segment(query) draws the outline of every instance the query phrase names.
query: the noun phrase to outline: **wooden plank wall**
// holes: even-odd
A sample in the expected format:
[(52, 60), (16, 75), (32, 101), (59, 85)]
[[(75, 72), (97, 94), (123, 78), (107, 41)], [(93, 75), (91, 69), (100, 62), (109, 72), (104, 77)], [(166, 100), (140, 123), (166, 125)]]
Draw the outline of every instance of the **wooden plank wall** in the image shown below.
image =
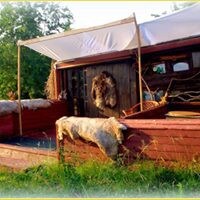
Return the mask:
[(132, 61), (128, 60), (119, 62), (115, 63), (111, 63), (101, 64), (93, 66), (88, 66), (86, 70), (87, 70), (87, 78), (86, 76), (87, 82), (88, 106), (88, 108), (86, 114), (86, 115), (90, 117), (100, 117), (98, 110), (93, 103), (91, 98), (92, 80), (95, 76), (100, 74), (102, 71), (106, 71), (112, 74), (113, 78), (116, 80), (117, 100), (117, 104), (114, 110), (119, 113), (119, 117), (121, 115), (121, 111), (124, 109), (130, 108), (132, 105), (136, 104), (137, 100), (136, 89), (136, 78), (135, 69), (133, 66)]
[(124, 155), (124, 160), (130, 162), (138, 158), (143, 158), (156, 160), (171, 161), (190, 161), (194, 160), (199, 161), (200, 157), (200, 119), (181, 119), (177, 120), (173, 119), (161, 120), (121, 120), (121, 122), (125, 124), (129, 127), (126, 133), (124, 133), (125, 137), (125, 141), (121, 147), (121, 151)]
[[(26, 108), (22, 109), (22, 124), (23, 134), (27, 135), (30, 133), (28, 132), (33, 133), (33, 131), (44, 130), (55, 128), (55, 124), (56, 120), (63, 116), (68, 116), (68, 105), (66, 101), (60, 101), (52, 100), (52, 103), (50, 107), (45, 108), (41, 108), (33, 110), (30, 110)], [(19, 117), (18, 113), (12, 113), (4, 116), (0, 116), (0, 140), (11, 138), (19, 135)]]
[[(50, 128), (54, 128), (56, 120), (60, 118), (60, 117), (67, 116), (68, 114), (68, 106), (66, 101), (59, 101), (54, 100), (52, 103), (50, 107), (37, 109), (35, 110), (23, 109), (22, 112), (22, 124), (23, 134), (28, 134), (29, 131), (38, 130), (44, 130)], [(13, 123), (14, 128), (13, 129), (16, 135), (18, 135), (19, 131), (19, 124), (18, 115), (17, 113), (13, 113), (14, 118)]]
[[(64, 160), (67, 162), (73, 162), (78, 163), (83, 162), (87, 160), (89, 160), (101, 162), (107, 162), (111, 160), (103, 154), (103, 153), (95, 143), (89, 142), (84, 140), (80, 138), (76, 140), (72, 140), (69, 136), (65, 135), (64, 134), (64, 139), (61, 141), (57, 141), (58, 159), (61, 159), (61, 156), (64, 156)], [(59, 154), (60, 150), (59, 152), (60, 147), (62, 149), (63, 155), (61, 155)]]
[[(199, 72), (200, 70), (200, 51), (194, 52), (192, 52), (192, 49), (188, 50), (189, 49), (179, 49), (179, 50), (168, 52), (161, 52), (153, 54), (145, 55), (143, 57), (143, 77), (146, 82), (151, 90), (154, 91), (157, 89), (166, 91), (172, 78), (175, 79), (187, 79), (193, 76)], [(170, 88), (170, 89), (174, 90), (175, 87), (177, 89), (175, 90), (187, 91), (185, 90), (194, 91), (198, 91), (199, 85), (199, 76), (192, 79), (193, 80), (188, 80), (187, 83), (180, 82), (179, 86), (176, 80), (172, 84)], [(173, 71), (173, 63), (175, 63), (176, 62), (187, 62), (189, 65), (189, 70), (181, 71)], [(153, 64), (155, 64), (156, 63), (165, 63), (166, 67), (166, 73), (160, 74), (155, 73), (157, 72), (153, 72)]]
[[(119, 152), (120, 160), (127, 164), (131, 164), (137, 159), (147, 159), (159, 161), (195, 162), (193, 161), (200, 162), (200, 119), (177, 119), (143, 120), (133, 120), (121, 119), (120, 122), (126, 125), (128, 129), (122, 133), (124, 133), (124, 139), (123, 143), (119, 147)], [(88, 142), (82, 139), (78, 139), (74, 141), (67, 136), (65, 136), (63, 141), (59, 145), (64, 148), (64, 156), (67, 161), (71, 160), (82, 162), (85, 160), (94, 160), (107, 161), (109, 160), (100, 150), (97, 145), (91, 142)]]
[(0, 139), (5, 138), (11, 137), (14, 136), (14, 122), (13, 124), (14, 119), (14, 115), (12, 113), (4, 116), (0, 116)]
[[(147, 159), (161, 161), (195, 162), (193, 161), (200, 162), (200, 119), (181, 119), (177, 120), (173, 119), (147, 120), (133, 120), (121, 119), (120, 122), (126, 125), (129, 128), (125, 131), (123, 131), (124, 135), (124, 139), (123, 143), (119, 147), (119, 152), (120, 160), (127, 164), (131, 164), (137, 159)], [(65, 136), (63, 141), (59, 143), (58, 147), (62, 147), (64, 150), (64, 154), (65, 160), (71, 161), (75, 160), (79, 162), (83, 162), (85, 160), (90, 160), (107, 161), (109, 160), (100, 150), (97, 145), (91, 142), (86, 141), (82, 139), (78, 139), (74, 141), (67, 136)]]

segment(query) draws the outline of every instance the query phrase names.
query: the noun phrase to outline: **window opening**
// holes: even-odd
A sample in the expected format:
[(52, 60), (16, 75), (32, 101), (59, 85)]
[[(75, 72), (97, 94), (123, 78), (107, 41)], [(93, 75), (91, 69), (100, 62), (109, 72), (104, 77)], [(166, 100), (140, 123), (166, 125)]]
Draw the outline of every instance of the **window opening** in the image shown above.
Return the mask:
[(174, 64), (173, 65), (173, 71), (175, 72), (179, 72), (189, 70), (189, 64), (186, 62), (178, 62)]
[(166, 68), (165, 63), (156, 63), (158, 64), (154, 64), (153, 67), (153, 71), (158, 74), (165, 74), (166, 72)]

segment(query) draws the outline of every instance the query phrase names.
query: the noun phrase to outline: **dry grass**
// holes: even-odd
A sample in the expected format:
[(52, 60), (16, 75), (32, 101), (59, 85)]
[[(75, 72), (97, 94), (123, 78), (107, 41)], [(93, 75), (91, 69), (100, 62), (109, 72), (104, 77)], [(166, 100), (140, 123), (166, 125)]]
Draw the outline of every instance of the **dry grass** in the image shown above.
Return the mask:
[(44, 90), (46, 95), (48, 99), (54, 99), (56, 98), (55, 93), (55, 86), (54, 71), (54, 63), (52, 60), (51, 66), (51, 70), (47, 81), (45, 86), (45, 90)]

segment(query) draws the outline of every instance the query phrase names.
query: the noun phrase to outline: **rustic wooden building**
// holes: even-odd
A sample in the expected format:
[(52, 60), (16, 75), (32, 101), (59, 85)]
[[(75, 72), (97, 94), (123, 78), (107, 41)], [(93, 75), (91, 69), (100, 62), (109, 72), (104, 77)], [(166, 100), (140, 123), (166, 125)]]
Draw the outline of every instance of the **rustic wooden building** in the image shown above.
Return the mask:
[[(137, 63), (135, 58), (136, 52), (126, 51), (127, 52), (122, 52), (117, 55), (113, 54), (109, 55), (111, 58), (107, 56), (106, 60), (97, 58), (94, 62), (87, 59), (88, 64), (81, 66), (75, 62), (73, 64), (66, 62), (67, 63), (58, 64), (57, 69), (57, 80), (58, 78), (57, 88), (58, 94), (63, 90), (67, 90), (75, 101), (78, 115), (94, 117), (100, 116), (98, 110), (93, 103), (90, 95), (91, 91), (92, 79), (103, 71), (107, 71), (111, 73), (116, 80), (118, 105), (114, 108), (120, 116), (123, 109), (126, 109), (139, 102), (138, 91), (138, 76)], [(148, 91), (146, 86), (148, 86), (152, 93), (156, 91), (163, 91), (163, 96), (169, 86), (172, 91), (178, 88), (181, 92), (188, 91), (195, 91), (197, 97), (192, 101), (200, 101), (199, 93), (200, 83), (200, 38), (193, 38), (189, 39), (166, 43), (149, 48), (147, 47), (142, 48), (142, 67), (143, 87), (143, 91), (149, 92)], [(180, 79), (180, 82), (175, 80), (170, 86), (171, 79)], [(159, 71), (155, 69), (159, 68), (164, 71), (159, 72)], [(193, 79), (192, 77), (196, 75)], [(75, 110), (73, 114), (75, 114)]]
[(68, 94), (71, 96), (70, 99), (73, 100), (73, 105), (74, 109), (73, 114), (77, 115), (93, 117), (98, 117), (100, 115), (92, 100), (91, 96), (92, 84), (92, 79), (103, 71), (109, 72), (114, 78), (116, 82), (117, 104), (113, 109), (119, 114), (121, 110), (125, 109), (136, 103), (137, 103), (137, 94), (136, 75), (133, 58), (129, 57), (130, 58), (120, 58), (120, 60), (114, 61), (104, 61), (100, 63), (89, 64), (84, 66), (79, 66), (70, 68), (66, 65), (62, 64), (57, 70), (58, 85), (57, 89), (59, 94), (63, 90), (67, 90)]
[[(200, 122), (199, 118), (200, 108), (200, 25), (200, 5), (196, 4), (191, 7), (171, 15), (148, 22), (139, 25), (141, 38), (142, 88), (144, 101), (150, 98), (157, 101), (168, 92), (168, 101), (171, 107), (165, 104), (157, 107), (152, 117), (152, 110), (147, 110), (132, 116), (118, 120), (129, 128), (124, 133), (124, 141), (119, 147), (119, 152), (128, 162), (141, 157), (157, 160), (170, 160), (175, 161), (192, 160), (198, 162), (200, 157)], [(21, 110), (22, 125), (20, 128), (20, 114), (13, 113), (0, 117), (0, 136), (15, 138), (21, 128), (20, 137), (43, 138), (49, 142), (49, 138), (57, 144), (57, 151), (60, 146), (56, 136), (55, 121), (62, 116), (67, 115), (98, 117), (104, 116), (94, 104), (91, 97), (92, 83), (93, 78), (105, 71), (112, 75), (115, 83), (117, 104), (111, 109), (113, 115), (120, 118), (122, 111), (128, 109), (139, 102), (139, 91), (138, 58), (136, 28), (133, 17), (101, 26), (86, 29), (76, 30), (26, 41), (19, 41), (17, 46), (26, 46), (51, 58), (55, 61), (53, 67), (55, 83), (55, 98), (59, 99), (60, 93), (67, 92), (67, 101), (54, 101), (53, 105), (49, 108), (34, 110)], [(77, 140), (72, 142), (66, 137), (63, 142), (66, 160), (71, 158), (75, 155), (85, 159), (89, 158), (102, 160), (106, 158), (95, 145), (83, 140)], [(30, 160), (38, 155), (50, 155), (48, 151), (35, 151), (28, 149), (23, 149), (7, 144), (0, 144), (1, 153), (0, 162), (8, 158), (25, 157)], [(195, 111), (193, 116), (179, 116), (171, 119), (166, 113), (173, 110), (182, 110), (187, 111)], [(55, 158), (57, 154), (54, 150), (50, 157)]]

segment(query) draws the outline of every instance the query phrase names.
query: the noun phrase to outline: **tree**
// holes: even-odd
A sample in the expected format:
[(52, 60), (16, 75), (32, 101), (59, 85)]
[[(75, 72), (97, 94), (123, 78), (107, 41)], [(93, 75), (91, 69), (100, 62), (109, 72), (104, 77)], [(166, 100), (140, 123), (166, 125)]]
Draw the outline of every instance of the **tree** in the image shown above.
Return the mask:
[[(73, 17), (71, 13), (68, 8), (60, 4), (56, 3), (35, 3), (25, 2), (23, 3), (1, 3), (0, 14), (0, 87), (0, 99), (7, 99), (9, 91), (16, 92), (17, 88), (17, 46), (16, 44), (18, 40), (24, 40), (34, 38), (40, 36), (47, 35), (64, 31), (69, 29), (73, 21)], [(51, 61), (50, 59), (35, 52), (29, 49), (24, 47), (22, 48), (21, 59), (22, 78), (21, 82), (22, 88), (22, 98), (33, 98), (44, 97), (44, 85), (47, 79), (50, 69)]]

